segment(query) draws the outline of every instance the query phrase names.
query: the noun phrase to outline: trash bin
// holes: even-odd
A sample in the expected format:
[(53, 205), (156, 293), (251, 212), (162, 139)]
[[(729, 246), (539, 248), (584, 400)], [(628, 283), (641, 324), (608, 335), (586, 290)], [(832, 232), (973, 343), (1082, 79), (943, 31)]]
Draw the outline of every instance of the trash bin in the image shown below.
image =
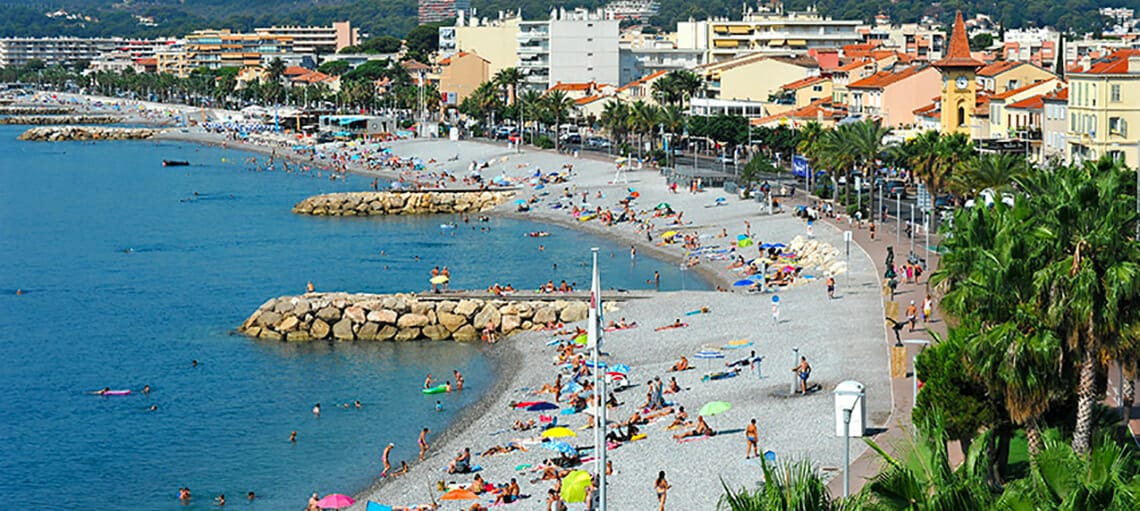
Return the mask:
[(852, 437), (862, 437), (866, 429), (865, 399), (865, 387), (860, 382), (849, 380), (838, 384), (834, 390), (835, 400), (835, 410), (836, 436), (842, 437), (844, 433), (844, 410), (851, 409), (851, 414), (849, 434)]

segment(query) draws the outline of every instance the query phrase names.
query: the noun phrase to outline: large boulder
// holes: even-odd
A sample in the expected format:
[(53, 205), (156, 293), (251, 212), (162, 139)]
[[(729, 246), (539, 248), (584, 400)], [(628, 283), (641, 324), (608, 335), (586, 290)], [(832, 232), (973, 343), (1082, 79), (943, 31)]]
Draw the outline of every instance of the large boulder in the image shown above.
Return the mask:
[(304, 330), (300, 330), (296, 331), (292, 331), (287, 333), (284, 340), (291, 342), (297, 342), (310, 341), (313, 339), (309, 332)]
[(246, 330), (255, 325), (257, 320), (263, 312), (263, 311), (259, 309), (254, 312), (242, 325), (240, 330)]
[(452, 333), (445, 327), (438, 324), (431, 324), (423, 327), (422, 332), (423, 335), (433, 340), (441, 340), (449, 338)]
[(319, 318), (327, 322), (335, 322), (341, 318), (341, 310), (331, 305), (327, 305), (319, 310), (316, 315)]
[(517, 329), (521, 326), (521, 321), (518, 315), (512, 314), (501, 316), (502, 323), (501, 326), (501, 331), (505, 333), (509, 333)]
[(473, 323), (476, 327), (481, 328), (485, 327), (489, 322), (497, 328), (501, 323), (501, 315), (496, 307), (492, 304), (488, 303), (483, 308), (474, 318)]
[(481, 302), (474, 300), (461, 300), (455, 307), (453, 311), (456, 314), (468, 317), (480, 308)]
[(311, 327), (309, 331), (311, 336), (316, 339), (324, 339), (328, 337), (331, 329), (330, 325), (321, 319), (314, 319)]
[(279, 341), (284, 339), (284, 335), (267, 328), (262, 329), (258, 336), (259, 338), (266, 339), (279, 340)]
[(456, 331), (452, 333), (452, 338), (457, 341), (465, 342), (476, 341), (481, 338), (479, 331), (469, 324), (465, 324)]
[(300, 320), (296, 316), (290, 315), (282, 319), (275, 327), (276, 330), (280, 332), (290, 332), (296, 329), (300, 322)]
[(373, 339), (380, 341), (384, 341), (388, 340), (393, 339), (398, 332), (398, 330), (395, 326), (391, 325), (384, 325), (378, 332)]
[(422, 327), (429, 324), (429, 317), (420, 314), (408, 313), (400, 317), (396, 324), (400, 329), (409, 328)]
[(383, 298), (383, 305), (385, 309), (391, 310), (400, 313), (408, 312), (409, 308), (407, 299), (402, 295), (396, 295)]
[(292, 313), (297, 316), (302, 317), (309, 312), (310, 308), (310, 302), (302, 298), (297, 300), (293, 307)]
[(437, 303), (435, 309), (437, 313), (443, 312), (450, 313), (454, 312), (458, 302), (450, 301), (442, 301)]
[(273, 311), (279, 313), (283, 314), (292, 311), (294, 305), (288, 300), (279, 300), (275, 305)]
[(586, 319), (588, 315), (588, 308), (585, 302), (569, 302), (562, 311), (560, 317), (561, 321), (567, 323), (579, 321)]
[(427, 316), (428, 312), (434, 309), (433, 304), (429, 302), (421, 301), (416, 301), (410, 303), (410, 312), (413, 314), (417, 314)]
[(338, 340), (350, 341), (355, 339), (355, 338), (352, 328), (352, 322), (346, 318), (335, 323), (332, 328), (333, 337)]
[(442, 312), (437, 314), (439, 323), (451, 332), (454, 332), (467, 323), (466, 317), (460, 315)]
[(257, 321), (257, 325), (263, 327), (270, 326), (274, 325), (280, 321), (282, 317), (281, 314), (275, 312), (269, 311), (265, 311), (258, 317)]
[(380, 329), (380, 325), (371, 322), (367, 322), (362, 325), (356, 335), (359, 340), (376, 340), (376, 337)]
[(354, 323), (359, 324), (365, 323), (366, 319), (366, 314), (363, 308), (354, 305), (346, 308), (343, 313), (344, 317), (350, 320)]
[(397, 313), (391, 310), (383, 309), (376, 310), (373, 310), (366, 315), (367, 321), (385, 324), (394, 324), (398, 317)]
[(558, 320), (558, 311), (550, 306), (543, 306), (534, 313), (533, 319), (534, 323), (544, 325)]
[(413, 340), (418, 338), (420, 334), (420, 328), (404, 328), (399, 330), (396, 334), (394, 339), (397, 341), (406, 341)]

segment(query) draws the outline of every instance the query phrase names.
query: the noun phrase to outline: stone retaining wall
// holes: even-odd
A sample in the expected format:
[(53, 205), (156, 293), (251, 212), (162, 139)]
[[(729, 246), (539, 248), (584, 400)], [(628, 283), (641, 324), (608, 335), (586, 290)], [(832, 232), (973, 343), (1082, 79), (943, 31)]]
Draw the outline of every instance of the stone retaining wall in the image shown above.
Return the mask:
[(122, 122), (123, 118), (115, 116), (101, 116), (97, 115), (93, 116), (81, 115), (14, 115), (10, 116), (0, 117), (0, 125), (57, 125), (80, 124), (112, 124)]
[(336, 193), (315, 196), (304, 199), (293, 207), (293, 212), (299, 214), (322, 216), (364, 216), (387, 215), (424, 214), (440, 213), (444, 214), (482, 212), (490, 209), (514, 197), (515, 192), (511, 190), (479, 191), (438, 191), (401, 192), (397, 191)]
[(18, 137), (19, 140), (32, 141), (63, 141), (78, 140), (82, 141), (95, 140), (129, 140), (150, 139), (161, 131), (145, 128), (127, 128), (80, 126), (50, 126), (29, 129)]
[(429, 339), (438, 340), (474, 341), (481, 339), (481, 332), (489, 322), (495, 325), (496, 332), (507, 335), (523, 331), (540, 329), (549, 322), (572, 322), (586, 319), (588, 310), (586, 300), (552, 300), (452, 299), (436, 296), (431, 299), (422, 299), (412, 294), (379, 295), (375, 294), (310, 293), (298, 296), (285, 296), (268, 300), (240, 326), (238, 331), (248, 336), (288, 341), (335, 340), (350, 341), (354, 340), (401, 341)]
[(2, 106), (0, 109), (0, 115), (46, 115), (69, 114), (74, 112), (75, 110), (71, 108), (57, 107), (14, 106)]

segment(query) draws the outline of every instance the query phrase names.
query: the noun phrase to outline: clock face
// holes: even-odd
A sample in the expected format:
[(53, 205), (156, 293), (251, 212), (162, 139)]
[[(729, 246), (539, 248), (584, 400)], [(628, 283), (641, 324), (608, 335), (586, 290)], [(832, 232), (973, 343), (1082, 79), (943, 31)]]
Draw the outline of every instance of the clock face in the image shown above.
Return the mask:
[(966, 89), (968, 86), (968, 78), (965, 76), (959, 76), (956, 81), (957, 89)]

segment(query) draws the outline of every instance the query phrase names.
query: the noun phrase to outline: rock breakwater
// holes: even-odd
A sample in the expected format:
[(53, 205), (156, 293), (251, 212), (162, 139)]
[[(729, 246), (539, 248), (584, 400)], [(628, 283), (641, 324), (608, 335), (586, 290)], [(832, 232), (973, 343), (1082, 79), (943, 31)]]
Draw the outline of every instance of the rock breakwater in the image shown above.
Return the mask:
[(358, 192), (326, 194), (309, 197), (296, 204), (293, 208), (293, 213), (318, 216), (366, 216), (389, 215), (468, 213), (486, 211), (512, 198), (516, 193), (512, 190), (464, 191), (410, 191)]
[[(449, 298), (445, 295), (419, 296), (412, 294), (391, 294), (310, 293), (297, 296), (284, 296), (268, 300), (239, 327), (239, 332), (252, 337), (290, 341), (333, 340), (349, 341), (358, 340), (365, 341), (452, 340), (464, 342), (480, 340), (483, 329), (490, 323), (498, 336), (525, 331), (541, 329), (550, 322), (573, 322), (585, 319), (588, 313), (586, 300), (566, 297), (545, 299), (538, 297), (514, 300), (503, 299)], [(608, 309), (613, 307), (613, 302), (605, 302)]]
[(132, 140), (151, 139), (161, 131), (145, 128), (126, 128), (83, 126), (49, 126), (29, 129), (18, 137), (19, 140), (30, 141), (71, 141), (76, 140), (80, 141), (99, 140)]
[(70, 114), (75, 112), (73, 108), (55, 107), (16, 106), (0, 106), (0, 115), (53, 115)]
[(121, 117), (113, 116), (64, 115), (14, 115), (10, 116), (0, 117), (0, 125), (60, 125), (83, 124), (112, 124), (124, 121)]

